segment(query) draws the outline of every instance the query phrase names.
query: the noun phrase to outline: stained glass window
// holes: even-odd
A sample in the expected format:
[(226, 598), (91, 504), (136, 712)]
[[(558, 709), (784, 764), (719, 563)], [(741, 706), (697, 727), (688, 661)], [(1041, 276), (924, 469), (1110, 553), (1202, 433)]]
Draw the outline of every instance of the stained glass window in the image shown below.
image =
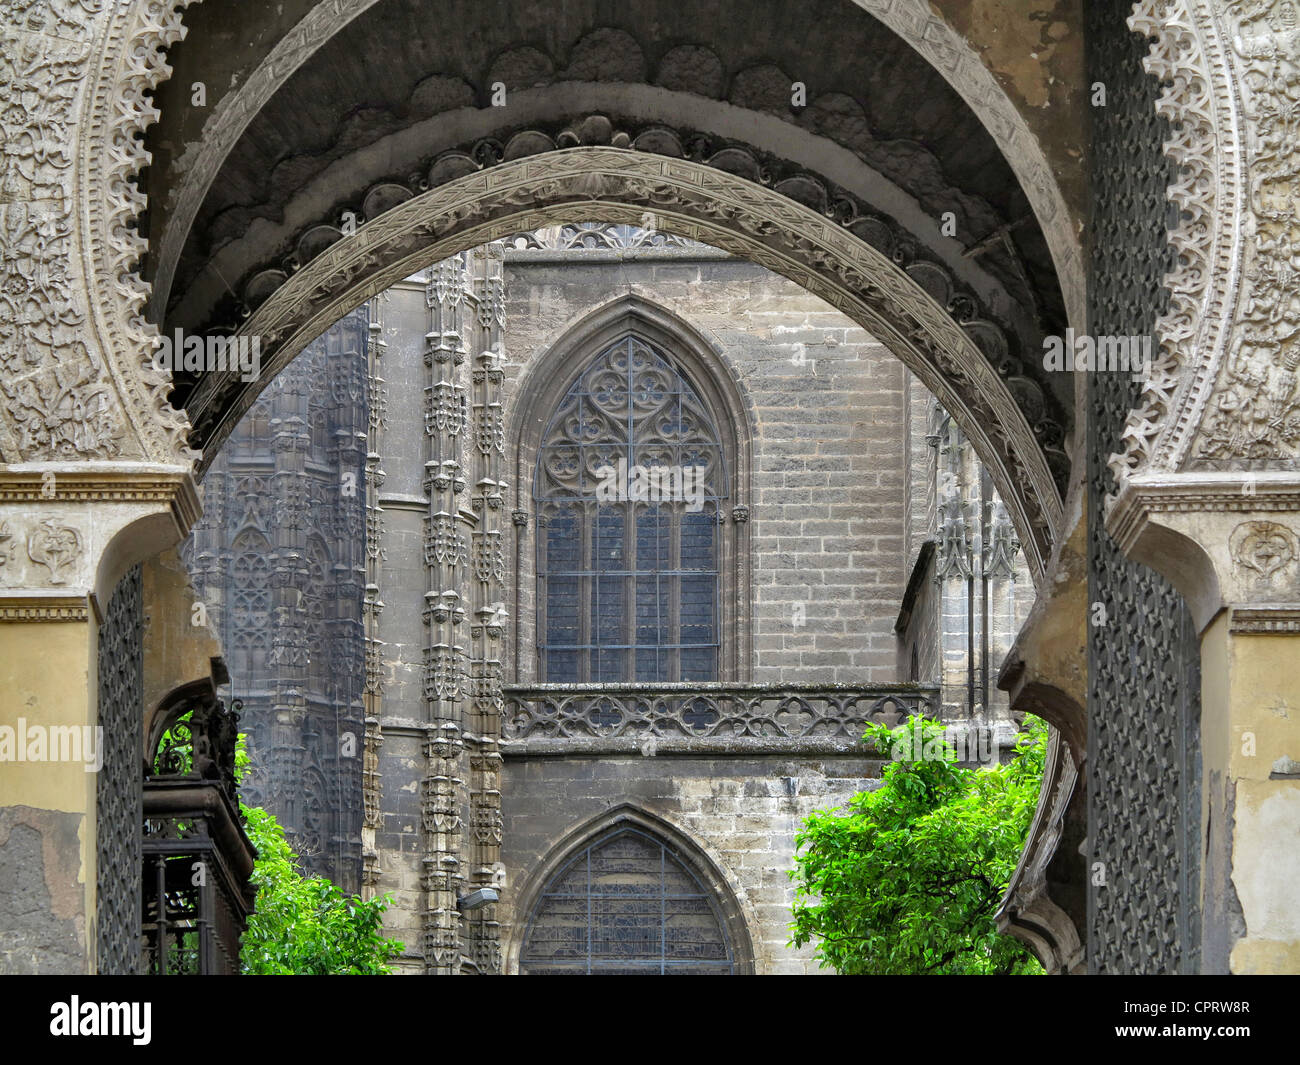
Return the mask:
[(637, 336), (627, 336), (596, 356), (565, 394), (543, 435), (536, 470), (539, 679), (545, 682), (685, 681), (718, 679), (720, 650), (720, 503), (727, 498), (727, 473), (714, 415), (668, 355)]
[(716, 900), (677, 854), (657, 839), (637, 829), (623, 827), (574, 853), (546, 886), (532, 913), (519, 965), (523, 974), (613, 975), (652, 974), (733, 974), (734, 956)]

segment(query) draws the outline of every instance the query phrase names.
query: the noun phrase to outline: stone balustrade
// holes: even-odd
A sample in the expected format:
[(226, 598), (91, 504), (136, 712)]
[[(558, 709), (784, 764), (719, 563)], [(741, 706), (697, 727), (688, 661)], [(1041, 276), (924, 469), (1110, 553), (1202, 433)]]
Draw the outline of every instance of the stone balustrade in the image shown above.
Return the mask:
[(867, 724), (895, 726), (914, 714), (936, 717), (939, 705), (939, 687), (913, 684), (877, 685), (828, 684), (764, 685), (689, 682), (672, 683), (549, 684), (505, 687), (501, 747), (506, 755), (639, 752), (643, 754), (757, 752), (832, 753), (857, 749)]

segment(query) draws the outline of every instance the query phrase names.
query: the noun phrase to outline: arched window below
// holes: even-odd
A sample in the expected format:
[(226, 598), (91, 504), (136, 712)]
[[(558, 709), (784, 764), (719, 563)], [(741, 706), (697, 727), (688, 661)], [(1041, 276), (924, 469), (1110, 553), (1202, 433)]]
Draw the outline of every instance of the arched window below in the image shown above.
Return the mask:
[(621, 827), (576, 850), (545, 886), (531, 914), (520, 957), (520, 971), (524, 974), (634, 975), (639, 974), (734, 974), (737, 963), (718, 901), (676, 852), (653, 836), (636, 828)]

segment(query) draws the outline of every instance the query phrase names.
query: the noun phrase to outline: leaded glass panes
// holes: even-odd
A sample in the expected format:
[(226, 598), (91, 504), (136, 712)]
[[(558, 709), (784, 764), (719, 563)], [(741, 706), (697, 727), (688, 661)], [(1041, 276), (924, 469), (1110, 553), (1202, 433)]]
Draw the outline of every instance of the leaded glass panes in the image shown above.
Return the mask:
[(521, 956), (521, 971), (526, 974), (610, 975), (627, 974), (733, 974), (734, 955), (715, 899), (675, 852), (653, 837), (633, 828), (619, 829), (575, 853), (546, 886), (533, 911)]
[(666, 354), (638, 337), (628, 335), (596, 356), (564, 395), (543, 436), (533, 485), (539, 520), (537, 543), (539, 678), (545, 682), (585, 682), (715, 680), (719, 677), (720, 589), (719, 503), (727, 497), (727, 471), (714, 417), (699, 394)]

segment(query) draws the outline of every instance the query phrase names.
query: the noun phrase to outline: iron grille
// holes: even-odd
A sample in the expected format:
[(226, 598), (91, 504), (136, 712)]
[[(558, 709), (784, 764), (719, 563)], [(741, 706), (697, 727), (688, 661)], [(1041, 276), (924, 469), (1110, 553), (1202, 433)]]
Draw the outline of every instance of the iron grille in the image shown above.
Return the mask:
[(141, 862), (142, 774), (143, 668), (141, 570), (136, 565), (122, 579), (111, 597), (98, 638), (98, 709), (102, 738), (103, 763), (96, 779), (98, 873), (96, 903), (98, 940), (96, 969), (100, 974), (129, 975), (137, 973), (140, 957), (139, 879)]
[[(1200, 765), (1199, 644), (1190, 612), (1178, 592), (1154, 571), (1126, 559), (1105, 530), (1104, 498), (1114, 487), (1105, 462), (1120, 449), (1126, 415), (1139, 401), (1139, 385), (1126, 373), (1089, 373), (1088, 465), (1089, 601), (1106, 607), (1106, 624), (1089, 626), (1088, 715), (1089, 834), (1088, 967), (1094, 973), (1192, 974), (1200, 969)], [(1161, 283), (1175, 256), (1168, 237), (1166, 187), (1180, 178), (1162, 151), (1170, 130), (1155, 108), (1160, 87), (1141, 67), (1147, 45), (1124, 24), (1132, 6), (1122, 0), (1097, 0), (1087, 5), (1090, 81), (1106, 85), (1109, 106), (1093, 108), (1093, 234), (1089, 286), (1089, 328), (1094, 335), (1148, 335), (1166, 302)]]

